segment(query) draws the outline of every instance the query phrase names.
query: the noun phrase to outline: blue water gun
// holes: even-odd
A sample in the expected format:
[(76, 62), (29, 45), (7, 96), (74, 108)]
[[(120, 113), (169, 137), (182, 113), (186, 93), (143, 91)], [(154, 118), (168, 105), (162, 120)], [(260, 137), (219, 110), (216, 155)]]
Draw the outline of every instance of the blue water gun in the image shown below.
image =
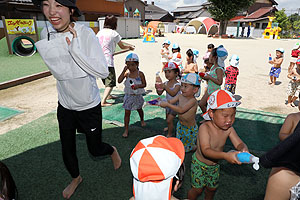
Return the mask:
[(242, 152), (237, 154), (237, 158), (240, 162), (248, 164), (254, 163), (253, 166), (254, 169), (257, 170), (259, 169), (259, 158), (247, 152)]

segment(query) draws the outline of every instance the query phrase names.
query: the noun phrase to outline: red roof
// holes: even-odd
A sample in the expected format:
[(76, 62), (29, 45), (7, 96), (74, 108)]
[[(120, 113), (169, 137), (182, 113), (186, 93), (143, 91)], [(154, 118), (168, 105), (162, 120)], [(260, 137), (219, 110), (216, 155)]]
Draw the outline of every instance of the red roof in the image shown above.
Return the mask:
[(254, 12), (249, 15), (250, 16), (245, 17), (245, 19), (253, 19), (260, 18), (266, 14), (270, 12), (275, 8), (271, 7), (264, 7), (262, 8), (261, 8)]
[(230, 21), (239, 20), (245, 18), (245, 16), (235, 16), (234, 18), (230, 19)]

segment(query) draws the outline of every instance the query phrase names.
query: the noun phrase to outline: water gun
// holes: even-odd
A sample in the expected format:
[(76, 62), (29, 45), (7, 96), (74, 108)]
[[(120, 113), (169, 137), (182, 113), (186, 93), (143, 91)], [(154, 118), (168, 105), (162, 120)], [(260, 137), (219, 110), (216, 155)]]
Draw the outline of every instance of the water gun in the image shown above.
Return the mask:
[(269, 56), (269, 61), (272, 61), (272, 57), (270, 53)]
[(133, 81), (131, 80), (129, 82), (130, 84), (130, 86), (133, 90), (135, 86), (135, 85)]
[(259, 158), (247, 152), (242, 152), (237, 154), (237, 158), (240, 162), (248, 164), (254, 163), (253, 166), (254, 169), (257, 170), (259, 169)]
[(152, 100), (148, 101), (145, 102), (144, 107), (147, 105), (155, 106), (159, 106), (161, 101), (162, 101), (160, 97), (156, 98)]

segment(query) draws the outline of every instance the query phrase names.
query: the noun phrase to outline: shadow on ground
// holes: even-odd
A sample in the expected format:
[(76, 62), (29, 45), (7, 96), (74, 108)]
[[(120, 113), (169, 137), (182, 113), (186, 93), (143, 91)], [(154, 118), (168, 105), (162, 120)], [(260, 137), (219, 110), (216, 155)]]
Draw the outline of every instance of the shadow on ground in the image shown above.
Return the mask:
[[(56, 113), (51, 113), (33, 122), (0, 136), (1, 145), (0, 146), (0, 159), (8, 165), (16, 182), (19, 191), (20, 199), (26, 200), (39, 199), (47, 200), (62, 199), (61, 192), (70, 180), (69, 175), (65, 169), (61, 156), (61, 152), (57, 126)], [(110, 158), (92, 159), (87, 150), (84, 134), (77, 134), (77, 151), (81, 172), (84, 180), (72, 198), (81, 200), (92, 199), (128, 199), (132, 194), (132, 177), (129, 165), (129, 160), (130, 154), (133, 148), (140, 139), (152, 136), (161, 133), (166, 121), (161, 116), (146, 120), (147, 127), (143, 128), (139, 127), (139, 122), (133, 123), (130, 128), (130, 135), (127, 139), (122, 138), (123, 128), (108, 124), (104, 124), (103, 140), (117, 147), (123, 160), (122, 166), (118, 171), (113, 170), (112, 164)], [(262, 168), (258, 171), (253, 170), (251, 165), (246, 165), (238, 166), (229, 164), (225, 161), (220, 161), (221, 166), (220, 185), (217, 193), (215, 199), (229, 200), (230, 199), (247, 199), (255, 200), (263, 199), (265, 188), (269, 170)], [(250, 151), (259, 156), (272, 147), (278, 142), (277, 135), (281, 125), (262, 121), (242, 119), (237, 119), (234, 126), (240, 136), (248, 145)], [(190, 188), (190, 166), (192, 153), (187, 153), (185, 158), (186, 170), (186, 174), (183, 187), (174, 195), (182, 199), (187, 197), (187, 193)], [(225, 151), (233, 149), (229, 140), (225, 146)], [(203, 119), (197, 114), (197, 122)]]

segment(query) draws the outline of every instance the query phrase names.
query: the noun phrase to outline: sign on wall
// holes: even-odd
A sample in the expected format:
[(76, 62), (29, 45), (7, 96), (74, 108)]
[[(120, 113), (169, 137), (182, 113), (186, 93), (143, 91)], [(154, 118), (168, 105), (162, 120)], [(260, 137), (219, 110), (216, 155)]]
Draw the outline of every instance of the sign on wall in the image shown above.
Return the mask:
[(5, 22), (8, 35), (9, 34), (36, 34), (35, 26), (34, 21), (33, 19), (5, 19)]

